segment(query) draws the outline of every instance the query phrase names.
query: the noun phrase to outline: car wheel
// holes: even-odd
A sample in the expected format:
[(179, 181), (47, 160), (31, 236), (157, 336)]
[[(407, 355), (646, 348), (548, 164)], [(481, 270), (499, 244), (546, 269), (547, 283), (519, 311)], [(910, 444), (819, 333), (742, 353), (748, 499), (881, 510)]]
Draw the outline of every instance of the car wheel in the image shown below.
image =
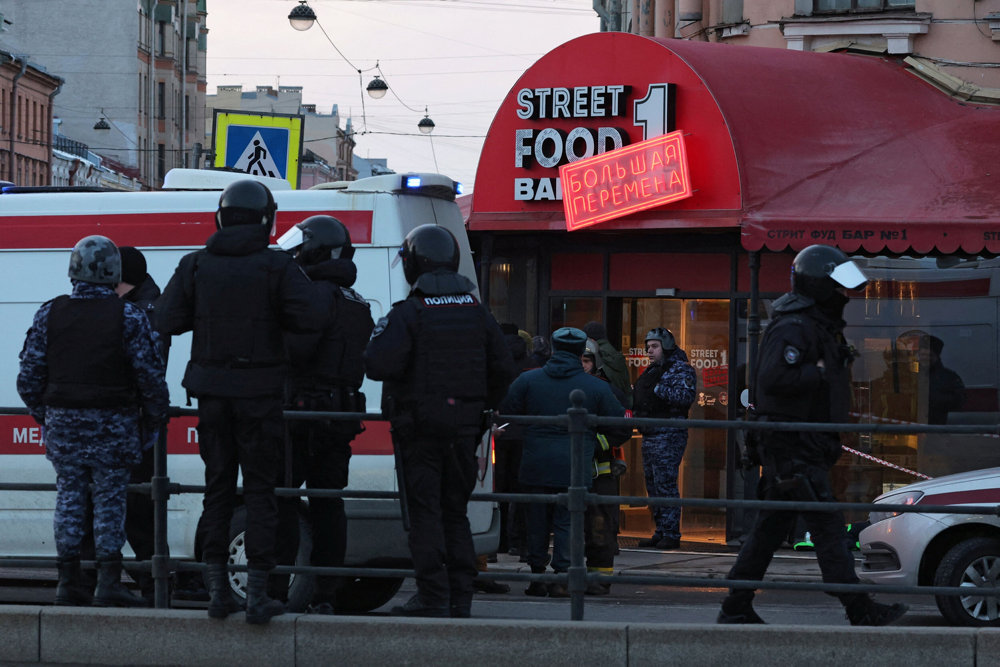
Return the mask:
[(403, 582), (403, 578), (390, 578), (361, 577), (352, 579), (346, 578), (337, 590), (335, 609), (338, 614), (364, 613), (379, 608), (391, 600), (399, 590)]
[(979, 627), (1000, 627), (1000, 597), (976, 595), (974, 588), (996, 588), (1000, 582), (1000, 539), (977, 537), (960, 542), (948, 551), (938, 567), (934, 582), (935, 586), (966, 587), (970, 588), (969, 595), (951, 596), (941, 595), (936, 597), (938, 608), (946, 620), (953, 625)]
[[(246, 525), (246, 507), (240, 506), (234, 512), (230, 527), (229, 557), (228, 561), (230, 565), (246, 565), (245, 533)], [(290, 577), (286, 610), (290, 612), (301, 612), (305, 610), (312, 598), (315, 582), (314, 575), (294, 574)], [(299, 518), (300, 541), (295, 565), (308, 565), (312, 546), (310, 525), (305, 516), (300, 513)], [(246, 599), (247, 572), (243, 571), (229, 571), (228, 576), (233, 597), (240, 604), (244, 604)]]

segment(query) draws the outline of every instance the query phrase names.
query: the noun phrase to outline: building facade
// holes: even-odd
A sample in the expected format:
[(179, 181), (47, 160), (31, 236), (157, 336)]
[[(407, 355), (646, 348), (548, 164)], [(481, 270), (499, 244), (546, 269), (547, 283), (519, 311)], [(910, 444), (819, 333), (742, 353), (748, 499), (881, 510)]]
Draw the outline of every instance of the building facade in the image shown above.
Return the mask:
[(50, 163), (52, 152), (52, 112), (53, 100), (63, 84), (63, 80), (49, 73), (26, 56), (0, 50), (0, 180), (21, 185), (48, 185), (51, 181)]
[(850, 49), (909, 57), (911, 64), (939, 86), (964, 99), (991, 102), (1000, 102), (1000, 69), (996, 66), (1000, 44), (1000, 0), (957, 2), (953, 0), (653, 0), (599, 0), (596, 6), (604, 30), (631, 32), (638, 35), (815, 51)]
[(119, 162), (148, 188), (158, 188), (167, 169), (194, 165), (202, 150), (201, 131), (204, 126), (204, 107), (207, 36), (205, 0), (95, 0), (68, 3), (55, 0), (12, 1), (0, 0), (0, 11), (10, 24), (0, 35), (0, 47), (25, 55), (65, 82), (53, 104), (53, 116), (62, 121), (62, 132), (71, 139), (88, 144), (94, 152)]
[[(698, 373), (697, 399), (690, 416), (696, 419), (739, 419), (744, 412), (740, 400), (770, 301), (789, 289), (789, 267), (796, 252), (815, 242), (835, 245), (857, 258), (872, 279), (864, 293), (856, 294), (846, 314), (848, 340), (858, 355), (853, 364), (854, 419), (863, 423), (992, 423), (1000, 418), (1000, 259), (1000, 200), (993, 163), (1000, 146), (1000, 107), (947, 92), (904, 55), (858, 51), (822, 53), (607, 32), (575, 39), (546, 54), (521, 76), (500, 106), (481, 153), (477, 180), (492, 186), (473, 190), (467, 223), (479, 266), (482, 295), (497, 319), (544, 336), (557, 328), (601, 321), (626, 357), (634, 381), (645, 365), (643, 336), (656, 325), (672, 329)], [(868, 502), (883, 491), (919, 478), (996, 465), (989, 436), (852, 436), (834, 474), (837, 495), (847, 501)], [(735, 431), (693, 428), (681, 470), (682, 496), (713, 499), (754, 497), (754, 473), (740, 469)], [(747, 516), (737, 511), (686, 508), (681, 522), (687, 539), (735, 541), (745, 528)], [(643, 495), (644, 487), (638, 442), (632, 443), (621, 495)], [(940, 399), (941, 363), (960, 377), (966, 388), (946, 407)], [(646, 509), (622, 507), (626, 533), (650, 533)], [(674, 143), (656, 153), (629, 153), (666, 138)]]

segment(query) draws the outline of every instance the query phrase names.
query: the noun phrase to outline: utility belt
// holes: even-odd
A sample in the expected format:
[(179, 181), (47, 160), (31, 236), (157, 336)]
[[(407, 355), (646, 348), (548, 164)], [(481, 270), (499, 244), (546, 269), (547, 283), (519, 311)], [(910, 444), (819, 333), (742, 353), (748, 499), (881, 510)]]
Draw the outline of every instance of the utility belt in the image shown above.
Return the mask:
[[(310, 386), (298, 386), (290, 389), (286, 402), (286, 407), (291, 410), (306, 411), (360, 413), (366, 412), (366, 395), (357, 388), (345, 386), (328, 387)], [(339, 435), (352, 437), (365, 430), (360, 419), (354, 420), (331, 419), (321, 421), (330, 429), (335, 430)]]
[(485, 421), (485, 401), (481, 400), (431, 396), (425, 396), (412, 400), (396, 402), (391, 415), (392, 430), (405, 439), (417, 436), (432, 436), (442, 438), (448, 438), (480, 433), (489, 424)]

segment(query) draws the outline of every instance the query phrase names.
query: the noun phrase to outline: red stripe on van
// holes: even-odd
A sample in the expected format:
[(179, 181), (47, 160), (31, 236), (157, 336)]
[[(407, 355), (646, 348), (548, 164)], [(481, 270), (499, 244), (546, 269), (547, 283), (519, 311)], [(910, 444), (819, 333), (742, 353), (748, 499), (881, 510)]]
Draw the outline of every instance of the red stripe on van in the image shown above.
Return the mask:
[[(40, 455), (45, 453), (41, 427), (28, 415), (0, 415), (0, 455)], [(355, 438), (352, 444), (353, 453), (359, 455), (389, 455), (393, 453), (388, 422), (382, 421), (364, 421), (366, 430)], [(198, 454), (197, 417), (191, 416), (171, 418), (168, 429), (167, 440), (169, 454)]]
[[(84, 236), (95, 234), (106, 236), (121, 246), (153, 247), (158, 246), (202, 246), (215, 230), (214, 211), (194, 212), (145, 213), (15, 216), (0, 216), (0, 249), (71, 248)], [(348, 227), (353, 244), (372, 243), (372, 211), (278, 211), (277, 217), (277, 236), (307, 217), (320, 214), (331, 215), (340, 220)]]

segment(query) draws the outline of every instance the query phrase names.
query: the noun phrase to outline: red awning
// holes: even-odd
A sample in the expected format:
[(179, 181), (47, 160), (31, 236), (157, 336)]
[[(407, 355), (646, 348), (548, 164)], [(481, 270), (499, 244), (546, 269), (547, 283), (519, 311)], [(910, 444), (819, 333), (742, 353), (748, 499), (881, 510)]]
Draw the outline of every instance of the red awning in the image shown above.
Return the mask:
[[(544, 67), (551, 56), (563, 68), (549, 71), (549, 85), (578, 85), (566, 63), (613, 61), (639, 98), (650, 81), (677, 82), (676, 129), (691, 130), (691, 160), (721, 161), (721, 171), (700, 172), (692, 199), (602, 224), (594, 229), (639, 229), (741, 225), (743, 246), (749, 250), (799, 248), (815, 243), (835, 244), (846, 251), (1000, 253), (1000, 109), (958, 102), (924, 81), (896, 60), (871, 56), (802, 52), (780, 49), (641, 37), (619, 33), (603, 33), (575, 39), (540, 59), (533, 69)], [(494, 121), (501, 153), (487, 153), (492, 136), (484, 147), (470, 219), (470, 229), (557, 229), (562, 216), (557, 207), (503, 206), (494, 193), (480, 195), (493, 164), (510, 164), (511, 126), (507, 105), (516, 105), (516, 90), (536, 84), (529, 69), (511, 92)], [(727, 166), (726, 145), (734, 156), (735, 170)], [(721, 122), (707, 124), (702, 118), (721, 118)]]

